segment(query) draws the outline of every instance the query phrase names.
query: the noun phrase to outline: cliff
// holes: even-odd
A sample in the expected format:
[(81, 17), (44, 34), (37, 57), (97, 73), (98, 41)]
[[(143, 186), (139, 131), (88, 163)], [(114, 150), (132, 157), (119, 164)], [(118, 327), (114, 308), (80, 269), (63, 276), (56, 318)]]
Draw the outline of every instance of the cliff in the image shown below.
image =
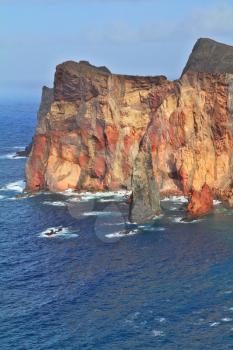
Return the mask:
[[(225, 60), (218, 61), (226, 46), (207, 39), (201, 39), (197, 43), (180, 80), (168, 81), (164, 76), (152, 77), (145, 77), (118, 75), (113, 74), (104, 67), (97, 68), (84, 61), (79, 63), (67, 62), (57, 66), (53, 90), (44, 89), (38, 119), (38, 123), (31, 153), (26, 166), (26, 190), (31, 191), (45, 190), (62, 191), (67, 189), (88, 190), (136, 189), (133, 208), (135, 208), (135, 198), (140, 198), (145, 208), (145, 216), (152, 216), (158, 212), (159, 205), (158, 192), (162, 195), (181, 194), (190, 195), (193, 200), (205, 201), (207, 192), (210, 198), (217, 197), (232, 206), (232, 170), (233, 142), (232, 127), (233, 105), (233, 78), (229, 56), (233, 48), (227, 46)], [(147, 193), (154, 193), (155, 202), (150, 195), (143, 198), (138, 197), (138, 189)], [(211, 209), (211, 199), (208, 208), (204, 205), (197, 210), (199, 215)], [(191, 215), (196, 203), (192, 202), (188, 207)], [(202, 195), (203, 187), (209, 189)], [(144, 175), (148, 170), (149, 176)]]

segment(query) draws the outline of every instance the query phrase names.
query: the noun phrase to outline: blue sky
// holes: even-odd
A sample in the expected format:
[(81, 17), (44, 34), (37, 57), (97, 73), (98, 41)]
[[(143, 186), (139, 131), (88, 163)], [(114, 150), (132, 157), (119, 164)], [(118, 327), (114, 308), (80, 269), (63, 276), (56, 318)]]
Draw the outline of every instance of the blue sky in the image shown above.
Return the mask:
[(163, 74), (172, 79), (178, 78), (196, 40), (200, 37), (209, 37), (233, 45), (233, 1), (197, 0), (193, 1), (183, 0), (38, 0), (0, 0), (0, 96), (40, 96), (42, 85), (52, 86), (55, 68), (57, 64), (67, 60), (87, 60), (96, 65), (106, 65), (114, 73), (149, 75)]

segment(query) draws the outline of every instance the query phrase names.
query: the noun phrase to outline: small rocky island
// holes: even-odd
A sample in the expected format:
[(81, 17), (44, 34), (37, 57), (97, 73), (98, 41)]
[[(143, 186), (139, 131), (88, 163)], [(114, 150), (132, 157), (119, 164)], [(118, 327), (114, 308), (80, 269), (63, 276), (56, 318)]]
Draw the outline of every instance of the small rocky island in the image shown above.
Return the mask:
[(141, 223), (152, 218), (160, 212), (160, 196), (181, 195), (189, 196), (187, 211), (188, 216), (193, 217), (203, 215), (211, 211), (214, 198), (219, 199), (229, 206), (233, 206), (233, 124), (233, 47), (215, 42), (209, 39), (199, 39), (196, 43), (180, 79), (175, 81), (169, 81), (163, 76), (147, 77), (120, 75), (113, 74), (105, 67), (96, 67), (83, 60), (78, 63), (69, 61), (57, 66), (53, 89), (43, 88), (42, 99), (38, 114), (38, 122), (29, 157), (26, 166), (26, 191), (33, 192), (46, 190), (53, 191), (63, 191), (69, 189), (80, 191), (101, 191), (125, 189), (132, 190), (130, 209), (130, 219)]

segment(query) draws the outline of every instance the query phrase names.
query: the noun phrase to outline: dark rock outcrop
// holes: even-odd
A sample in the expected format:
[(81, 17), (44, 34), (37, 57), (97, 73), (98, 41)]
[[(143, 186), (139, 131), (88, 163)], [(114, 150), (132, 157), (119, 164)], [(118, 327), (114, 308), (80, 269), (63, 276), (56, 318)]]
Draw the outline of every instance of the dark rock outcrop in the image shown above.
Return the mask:
[(197, 72), (214, 73), (228, 73), (233, 74), (233, 47), (228, 45), (217, 42), (211, 39), (205, 38), (201, 38), (196, 43), (190, 56), (182, 75), (189, 71)]
[(151, 152), (148, 144), (145, 144), (140, 150), (136, 158), (132, 178), (132, 196), (130, 205), (129, 216), (129, 220), (140, 224), (153, 219), (156, 215), (160, 214), (160, 200), (159, 189), (155, 178), (151, 156)]
[(32, 147), (33, 141), (27, 146), (26, 146), (24, 150), (17, 151), (15, 156), (18, 157), (29, 157), (30, 153), (32, 149)]

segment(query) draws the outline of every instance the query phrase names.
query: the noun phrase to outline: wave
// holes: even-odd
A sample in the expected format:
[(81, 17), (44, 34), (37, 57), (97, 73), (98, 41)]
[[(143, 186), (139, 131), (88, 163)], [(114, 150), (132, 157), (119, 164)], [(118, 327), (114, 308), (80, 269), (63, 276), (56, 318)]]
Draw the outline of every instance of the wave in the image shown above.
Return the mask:
[(171, 196), (169, 197), (165, 197), (160, 200), (163, 202), (171, 202), (186, 203), (188, 202), (188, 198), (184, 196)]
[(161, 337), (165, 335), (163, 331), (157, 330), (152, 330), (152, 335), (155, 337)]
[(0, 195), (0, 200), (4, 199), (5, 197), (6, 196)]
[(19, 150), (24, 150), (25, 148), (25, 146), (14, 146), (11, 148)]
[(164, 227), (146, 227), (145, 225), (145, 228), (141, 226), (139, 226), (139, 228), (143, 228), (146, 230), (144, 231), (155, 232), (161, 232), (166, 230), (166, 228)]
[(232, 322), (233, 320), (233, 319), (229, 317), (224, 317), (226, 318), (222, 318), (221, 321), (224, 322)]
[(5, 160), (3, 159), (7, 160), (5, 159), (10, 160), (14, 160), (26, 158), (27, 157), (21, 156), (17, 156), (17, 153), (8, 153), (10, 154), (0, 155), (0, 159)]
[[(51, 238), (62, 237), (69, 238), (78, 237), (78, 234), (76, 233), (71, 233), (73, 232), (68, 229), (70, 228), (64, 227), (50, 227), (52, 228), (48, 228), (40, 233), (39, 236), (45, 238)], [(49, 235), (51, 231), (53, 231), (57, 232), (57, 233), (50, 235)], [(60, 230), (60, 231), (57, 230), (61, 229)]]
[(119, 238), (135, 235), (140, 231), (137, 229), (133, 230), (132, 230), (128, 232), (124, 231), (115, 232), (115, 233), (106, 234), (105, 237), (110, 238)]
[(89, 200), (97, 199), (101, 201), (110, 201), (110, 198), (108, 197), (113, 197), (113, 201), (115, 199), (120, 199), (129, 196), (131, 192), (127, 191), (115, 191), (95, 192), (78, 192), (70, 189), (63, 192), (58, 192), (63, 195), (68, 196), (74, 197), (75, 196), (80, 199), (88, 201)]
[(25, 184), (23, 180), (19, 180), (8, 184), (4, 186), (0, 189), (2, 191), (12, 191), (22, 193), (24, 189), (25, 185)]
[(113, 216), (117, 215), (117, 216), (121, 214), (119, 212), (103, 211), (89, 211), (91, 212), (86, 212), (81, 215), (86, 216)]
[(195, 219), (188, 221), (184, 220), (184, 217), (172, 217), (174, 218), (169, 218), (175, 223), (188, 224), (197, 223), (203, 221), (200, 219)]
[(67, 203), (60, 201), (54, 201), (52, 202), (48, 201), (44, 201), (43, 204), (45, 205), (56, 206), (63, 207), (67, 206)]
[(210, 327), (215, 327), (219, 325), (221, 323), (219, 322), (214, 322), (210, 324)]

